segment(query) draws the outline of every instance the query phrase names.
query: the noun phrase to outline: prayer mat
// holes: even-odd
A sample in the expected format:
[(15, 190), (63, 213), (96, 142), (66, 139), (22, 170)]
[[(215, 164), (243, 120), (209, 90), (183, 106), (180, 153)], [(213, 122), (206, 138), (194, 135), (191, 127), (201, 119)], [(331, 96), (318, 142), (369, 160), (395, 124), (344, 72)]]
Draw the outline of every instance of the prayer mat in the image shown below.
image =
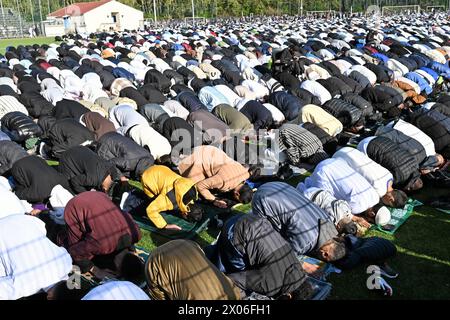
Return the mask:
[(341, 273), (342, 271), (331, 264), (325, 262), (318, 259), (304, 255), (300, 257), (299, 256), (299, 260), (302, 264), (302, 267), (306, 270), (307, 270), (312, 268), (317, 270), (313, 273), (309, 273), (309, 277), (314, 278), (321, 281), (326, 281), (327, 276), (332, 273)]
[(26, 150), (30, 150), (34, 148), (38, 143), (39, 142), (39, 138), (30, 138), (25, 141), (25, 146)]
[(57, 166), (59, 165), (59, 161), (51, 160), (46, 160), (47, 164), (50, 166)]
[[(329, 295), (333, 286), (330, 283), (323, 281), (318, 280), (312, 277), (308, 277), (306, 281), (307, 281), (312, 285), (313, 291), (312, 296), (307, 300), (325, 300)], [(253, 292), (245, 298), (242, 300), (275, 300), (272, 298), (270, 298), (266, 296)]]
[(395, 226), (393, 230), (384, 230), (383, 227), (377, 225), (373, 225), (371, 229), (374, 229), (384, 233), (390, 234), (394, 234), (397, 230), (410, 216), (414, 210), (415, 207), (423, 205), (423, 203), (419, 201), (410, 198), (407, 202), (403, 209), (389, 208), (389, 210), (391, 213), (391, 219), (388, 224)]
[(180, 239), (192, 239), (203, 231), (207, 229), (209, 224), (213, 218), (217, 216), (218, 212), (210, 209), (210, 205), (209, 208), (204, 208), (205, 210), (202, 219), (198, 222), (193, 223), (186, 220), (173, 214), (161, 213), (163, 217), (168, 224), (175, 224), (181, 227), (183, 229), (180, 231), (176, 230), (172, 230), (160, 229), (156, 228), (150, 220), (146, 217), (133, 216), (133, 218), (139, 227), (152, 233), (156, 234), (161, 237), (169, 240)]

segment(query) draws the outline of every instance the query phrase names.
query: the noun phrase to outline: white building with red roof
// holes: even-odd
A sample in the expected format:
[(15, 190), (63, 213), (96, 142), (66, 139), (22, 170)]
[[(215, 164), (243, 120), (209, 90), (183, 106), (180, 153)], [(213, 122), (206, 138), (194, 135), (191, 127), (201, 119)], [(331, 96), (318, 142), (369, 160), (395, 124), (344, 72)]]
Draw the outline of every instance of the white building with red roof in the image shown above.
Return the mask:
[(113, 30), (117, 31), (130, 30), (135, 30), (142, 26), (144, 22), (144, 16), (143, 12), (130, 6), (126, 5), (114, 0), (102, 0), (100, 1), (75, 3), (50, 13), (47, 17), (47, 24), (50, 28), (47, 27), (51, 34), (47, 30), (47, 35), (58, 35), (56, 31), (52, 30), (52, 26), (59, 26), (59, 29), (63, 28), (65, 33), (75, 32), (73, 31), (92, 33), (92, 32)]

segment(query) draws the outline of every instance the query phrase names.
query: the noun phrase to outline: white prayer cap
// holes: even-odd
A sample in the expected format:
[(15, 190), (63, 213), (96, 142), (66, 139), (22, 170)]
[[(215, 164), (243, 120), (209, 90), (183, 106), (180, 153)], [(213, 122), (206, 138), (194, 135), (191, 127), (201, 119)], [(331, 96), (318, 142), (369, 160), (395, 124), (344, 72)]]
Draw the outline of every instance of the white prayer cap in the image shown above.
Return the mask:
[(391, 214), (387, 207), (383, 206), (378, 211), (375, 217), (375, 221), (377, 225), (383, 226), (387, 224), (388, 224), (391, 219)]

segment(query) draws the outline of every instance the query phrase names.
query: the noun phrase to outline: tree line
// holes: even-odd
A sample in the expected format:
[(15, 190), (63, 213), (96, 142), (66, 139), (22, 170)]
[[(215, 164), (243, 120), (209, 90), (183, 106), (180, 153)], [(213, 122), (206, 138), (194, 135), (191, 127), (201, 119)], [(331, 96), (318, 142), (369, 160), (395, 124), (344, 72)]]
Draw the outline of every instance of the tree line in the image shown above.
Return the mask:
[[(448, 0), (302, 0), (194, 0), (195, 10), (195, 15), (199, 17), (213, 18), (216, 17), (231, 17), (248, 16), (252, 14), (256, 16), (263, 15), (282, 15), (286, 14), (290, 15), (305, 14), (309, 11), (324, 11), (333, 10), (338, 12), (345, 11), (361, 12), (371, 5), (377, 5), (381, 6), (392, 5), (409, 5), (418, 4), (424, 7), (434, 5), (447, 5)], [(5, 12), (7, 7), (21, 13), (22, 19), (29, 21), (40, 21), (41, 17), (44, 21), (48, 14), (65, 6), (78, 2), (88, 2), (85, 0), (0, 0)], [(156, 12), (158, 19), (178, 19), (192, 16), (192, 0), (155, 0)], [(147, 18), (153, 18), (154, 14), (153, 0), (119, 0), (123, 3), (142, 10)]]

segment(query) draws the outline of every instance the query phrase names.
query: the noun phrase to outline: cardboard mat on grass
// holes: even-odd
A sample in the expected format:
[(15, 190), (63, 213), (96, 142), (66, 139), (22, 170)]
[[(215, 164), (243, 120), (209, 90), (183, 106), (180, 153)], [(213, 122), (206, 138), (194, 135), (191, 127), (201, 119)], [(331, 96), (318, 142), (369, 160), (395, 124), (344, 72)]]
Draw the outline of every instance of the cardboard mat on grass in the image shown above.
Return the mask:
[(377, 230), (384, 233), (391, 234), (391, 235), (395, 233), (401, 225), (403, 225), (413, 212), (415, 207), (424, 205), (420, 201), (409, 198), (403, 209), (389, 208), (391, 215), (391, 219), (388, 224), (395, 226), (392, 230), (388, 231), (383, 229), (383, 227), (377, 225), (373, 225), (371, 229), (373, 230)]

